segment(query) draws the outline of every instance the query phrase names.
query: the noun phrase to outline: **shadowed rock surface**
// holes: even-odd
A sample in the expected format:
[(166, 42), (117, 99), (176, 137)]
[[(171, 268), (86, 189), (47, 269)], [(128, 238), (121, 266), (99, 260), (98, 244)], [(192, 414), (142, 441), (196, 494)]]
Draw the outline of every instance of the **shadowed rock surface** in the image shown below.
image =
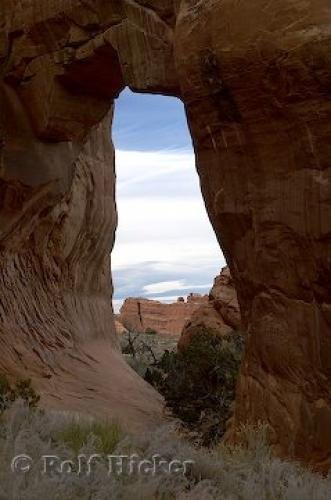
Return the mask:
[(312, 461), (328, 468), (331, 460), (331, 373), (330, 369), (331, 349), (330, 311), (331, 293), (330, 271), (331, 229), (330, 205), (331, 193), (330, 144), (330, 103), (326, 98), (330, 81), (330, 38), (325, 22), (329, 14), (326, 1), (306, 2), (284, 0), (244, 2), (210, 0), (206, 2), (183, 2), (176, 29), (176, 55), (181, 86), (194, 141), (203, 194), (210, 217), (235, 281), (244, 327), (248, 334), (246, 358), (243, 363), (236, 404), (235, 423), (261, 419), (269, 422), (272, 429), (271, 438), (278, 452)]
[(134, 2), (80, 1), (31, 1), (2, 2), (0, 47), (2, 80), (0, 93), (1, 111), (0, 248), (1, 260), (0, 344), (1, 348), (0, 370), (14, 377), (31, 377), (45, 404), (52, 407), (69, 409), (118, 418), (130, 428), (148, 427), (162, 418), (162, 398), (130, 369), (119, 354), (111, 304), (110, 257), (117, 221), (115, 202), (114, 150), (109, 140), (113, 100), (127, 83), (140, 90), (177, 93), (172, 52), (172, 30), (158, 15)]
[(236, 284), (244, 329), (248, 332), (246, 357), (242, 369), (233, 428), (246, 421), (266, 420), (270, 425), (273, 445), (279, 454), (297, 458), (326, 469), (330, 466), (331, 434), (330, 360), (331, 356), (331, 193), (329, 100), (330, 37), (326, 22), (330, 10), (327, 0), (302, 1), (290, 0), (239, 2), (232, 0), (133, 1), (79, 0), (3, 0), (0, 7), (1, 115), (0, 214), (1, 288), (0, 315), (1, 370), (14, 376), (31, 375), (47, 404), (109, 414), (120, 413), (128, 424), (143, 425), (160, 417), (161, 405), (157, 395), (127, 369), (118, 354), (110, 301), (111, 295), (109, 252), (113, 244), (116, 216), (114, 193), (113, 149), (108, 140), (112, 102), (126, 84), (137, 91), (179, 95), (185, 102), (206, 207)]

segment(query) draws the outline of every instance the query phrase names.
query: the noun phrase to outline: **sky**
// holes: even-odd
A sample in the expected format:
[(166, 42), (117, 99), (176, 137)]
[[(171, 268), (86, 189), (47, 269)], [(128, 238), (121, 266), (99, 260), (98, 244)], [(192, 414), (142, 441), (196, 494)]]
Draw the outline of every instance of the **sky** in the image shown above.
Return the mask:
[(176, 98), (143, 94), (134, 94), (126, 88), (116, 102), (113, 132), (113, 138), (116, 150), (117, 204), (119, 219), (115, 245), (112, 255), (112, 263), (114, 286), (114, 307), (117, 312), (125, 297), (142, 297), (170, 302), (191, 292), (207, 294), (216, 276), (225, 263), (206, 213), (200, 190), (190, 135), (187, 126), (183, 104)]

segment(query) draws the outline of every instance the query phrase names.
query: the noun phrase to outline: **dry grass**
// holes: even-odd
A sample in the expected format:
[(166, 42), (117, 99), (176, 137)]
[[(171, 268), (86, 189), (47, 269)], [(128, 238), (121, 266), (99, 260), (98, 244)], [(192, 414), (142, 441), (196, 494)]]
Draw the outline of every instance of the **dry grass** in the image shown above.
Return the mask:
[(95, 439), (95, 449), (96, 453), (100, 453), (105, 455), (112, 454), (123, 437), (123, 434), (119, 425), (117, 422), (80, 421), (76, 419), (73, 419), (65, 424), (56, 436), (56, 441), (63, 443), (77, 454), (87, 445), (91, 439)]
[[(119, 499), (128, 500), (133, 498), (144, 500), (154, 499), (205, 500), (219, 499), (230, 500), (330, 500), (331, 479), (324, 479), (296, 465), (272, 457), (266, 442), (264, 428), (245, 430), (248, 444), (246, 448), (221, 446), (212, 451), (195, 449), (179, 436), (174, 427), (164, 427), (146, 436), (127, 436), (120, 440), (121, 434), (117, 424), (98, 424), (76, 418), (73, 424), (72, 418), (63, 414), (32, 411), (20, 404), (15, 404), (1, 420), (0, 448), (0, 498), (7, 500), (36, 500), (93, 499), (100, 500)], [(99, 451), (128, 454), (134, 452), (144, 458), (150, 458), (157, 453), (166, 459), (194, 460), (188, 475), (160, 473), (154, 476), (133, 474), (109, 475), (106, 461), (100, 460), (95, 463), (91, 475), (63, 474), (57, 473), (43, 474), (40, 459), (42, 455), (51, 454), (75, 460), (78, 452), (88, 455)], [(13, 457), (24, 452), (33, 458), (33, 466), (27, 474), (12, 472), (10, 466)]]

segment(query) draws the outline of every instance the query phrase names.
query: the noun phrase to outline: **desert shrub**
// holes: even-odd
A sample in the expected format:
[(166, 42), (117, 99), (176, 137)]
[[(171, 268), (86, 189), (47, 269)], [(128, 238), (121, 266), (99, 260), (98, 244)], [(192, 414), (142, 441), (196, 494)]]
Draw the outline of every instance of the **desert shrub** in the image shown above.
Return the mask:
[(149, 365), (155, 365), (164, 352), (160, 345), (160, 341), (156, 332), (152, 334), (145, 334), (128, 332), (127, 334), (123, 336), (121, 343), (121, 348), (126, 360), (130, 365), (133, 368), (141, 374), (141, 370), (136, 370), (137, 365), (138, 366), (144, 367), (143, 372), (144, 374)]
[(16, 400), (20, 399), (24, 401), (30, 408), (35, 408), (38, 404), (40, 397), (33, 388), (32, 385), (31, 380), (27, 379), (17, 381), (14, 385), (10, 384), (7, 377), (4, 375), (0, 375), (0, 413), (2, 413), (12, 405)]
[(148, 327), (147, 329), (146, 327), (145, 334), (150, 335), (157, 335), (157, 331), (155, 329)]
[[(54, 437), (68, 424), (67, 415), (57, 412), (41, 411), (32, 411), (17, 401), (3, 417), (3, 430), (0, 434), (0, 499), (7, 499), (88, 500), (92, 499), (105, 500), (112, 498), (120, 500), (130, 500), (134, 498), (138, 500), (257, 500), (330, 500), (331, 478), (327, 479), (313, 473), (297, 464), (278, 459), (273, 456), (266, 440), (266, 435), (263, 426), (255, 428), (243, 428), (243, 432), (247, 435), (246, 446), (231, 447), (222, 444), (211, 451), (191, 446), (178, 432), (175, 426), (164, 426), (149, 432), (125, 437), (116, 447), (113, 453), (117, 455), (135, 453), (144, 459), (150, 460), (156, 453), (167, 460), (192, 460), (192, 464), (187, 475), (163, 473), (142, 475), (138, 473), (118, 475), (109, 473), (107, 461), (95, 460), (91, 474), (59, 473), (44, 474), (40, 459), (43, 455), (55, 455), (62, 459), (77, 460), (71, 449)], [(32, 466), (28, 472), (12, 472), (11, 468), (12, 458), (19, 453), (25, 453), (32, 457)], [(95, 453), (94, 443), (91, 439), (82, 452), (88, 455)]]
[(57, 435), (57, 440), (64, 443), (66, 445), (76, 453), (78, 453), (82, 448), (88, 444), (91, 439), (95, 441), (96, 453), (111, 454), (123, 437), (123, 434), (121, 428), (118, 423), (114, 422), (82, 421), (84, 420), (74, 420), (65, 425), (64, 427)]
[(138, 338), (139, 340), (140, 334), (138, 333), (134, 333), (128, 330), (127, 334), (122, 336), (121, 345), (121, 349), (123, 354), (126, 355), (131, 356), (136, 359), (138, 346), (139, 345)]
[(152, 384), (164, 397), (167, 405), (175, 416), (185, 423), (188, 428), (199, 433), (203, 445), (210, 445), (218, 441), (226, 429), (226, 423), (231, 415), (235, 396), (235, 389), (243, 352), (243, 337), (239, 334), (234, 333), (226, 337), (221, 337), (211, 330), (202, 330), (192, 340), (186, 349), (177, 353), (166, 352), (158, 363), (148, 369), (145, 376), (145, 380)]
[(127, 335), (123, 335), (121, 343), (121, 349), (123, 354), (143, 363), (147, 365), (153, 363), (157, 361), (155, 352), (150, 342), (154, 343), (154, 339), (149, 337), (157, 336), (157, 332), (153, 331), (153, 333), (144, 333), (146, 334), (127, 332)]

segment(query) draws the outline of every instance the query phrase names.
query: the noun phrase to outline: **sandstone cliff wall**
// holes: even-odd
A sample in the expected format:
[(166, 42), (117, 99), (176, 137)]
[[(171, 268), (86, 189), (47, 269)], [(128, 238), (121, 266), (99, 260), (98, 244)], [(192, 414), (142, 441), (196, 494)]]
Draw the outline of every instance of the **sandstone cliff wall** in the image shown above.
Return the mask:
[(329, 14), (326, 1), (303, 2), (286, 0), (244, 2), (209, 0), (204, 2), (183, 1), (176, 29), (176, 55), (179, 77), (194, 141), (203, 194), (210, 217), (234, 277), (244, 324), (248, 332), (248, 345), (238, 392), (235, 422), (264, 419), (271, 423), (273, 440), (279, 451), (314, 460), (323, 464), (330, 464), (331, 436), (330, 430), (331, 414), (330, 370), (331, 348), (330, 323), (331, 284), (330, 280), (331, 222), (330, 212), (331, 182), (329, 127), (330, 105), (326, 98), (330, 83), (330, 36), (325, 22)]
[(5, 0), (0, 6), (0, 60), (1, 64), (0, 113), (0, 250), (1, 258), (0, 281), (0, 370), (14, 377), (31, 377), (35, 387), (42, 395), (42, 402), (51, 407), (111, 416), (131, 428), (148, 427), (162, 418), (162, 399), (128, 367), (119, 354), (111, 305), (110, 254), (117, 222), (115, 195), (114, 151), (109, 139), (113, 100), (127, 83), (138, 90), (155, 91), (174, 94), (178, 92), (173, 58), (172, 29), (163, 18), (163, 7), (160, 14), (136, 2), (80, 1)]
[(173, 335), (179, 337), (185, 324), (191, 317), (194, 312), (199, 308), (201, 304), (208, 301), (208, 297), (198, 296), (191, 296), (186, 302), (182, 301), (178, 301), (174, 303), (168, 304), (162, 303), (158, 301), (145, 299), (133, 298), (126, 299), (120, 311), (120, 321), (128, 330), (136, 332), (143, 333), (148, 329), (154, 330), (160, 334)]

